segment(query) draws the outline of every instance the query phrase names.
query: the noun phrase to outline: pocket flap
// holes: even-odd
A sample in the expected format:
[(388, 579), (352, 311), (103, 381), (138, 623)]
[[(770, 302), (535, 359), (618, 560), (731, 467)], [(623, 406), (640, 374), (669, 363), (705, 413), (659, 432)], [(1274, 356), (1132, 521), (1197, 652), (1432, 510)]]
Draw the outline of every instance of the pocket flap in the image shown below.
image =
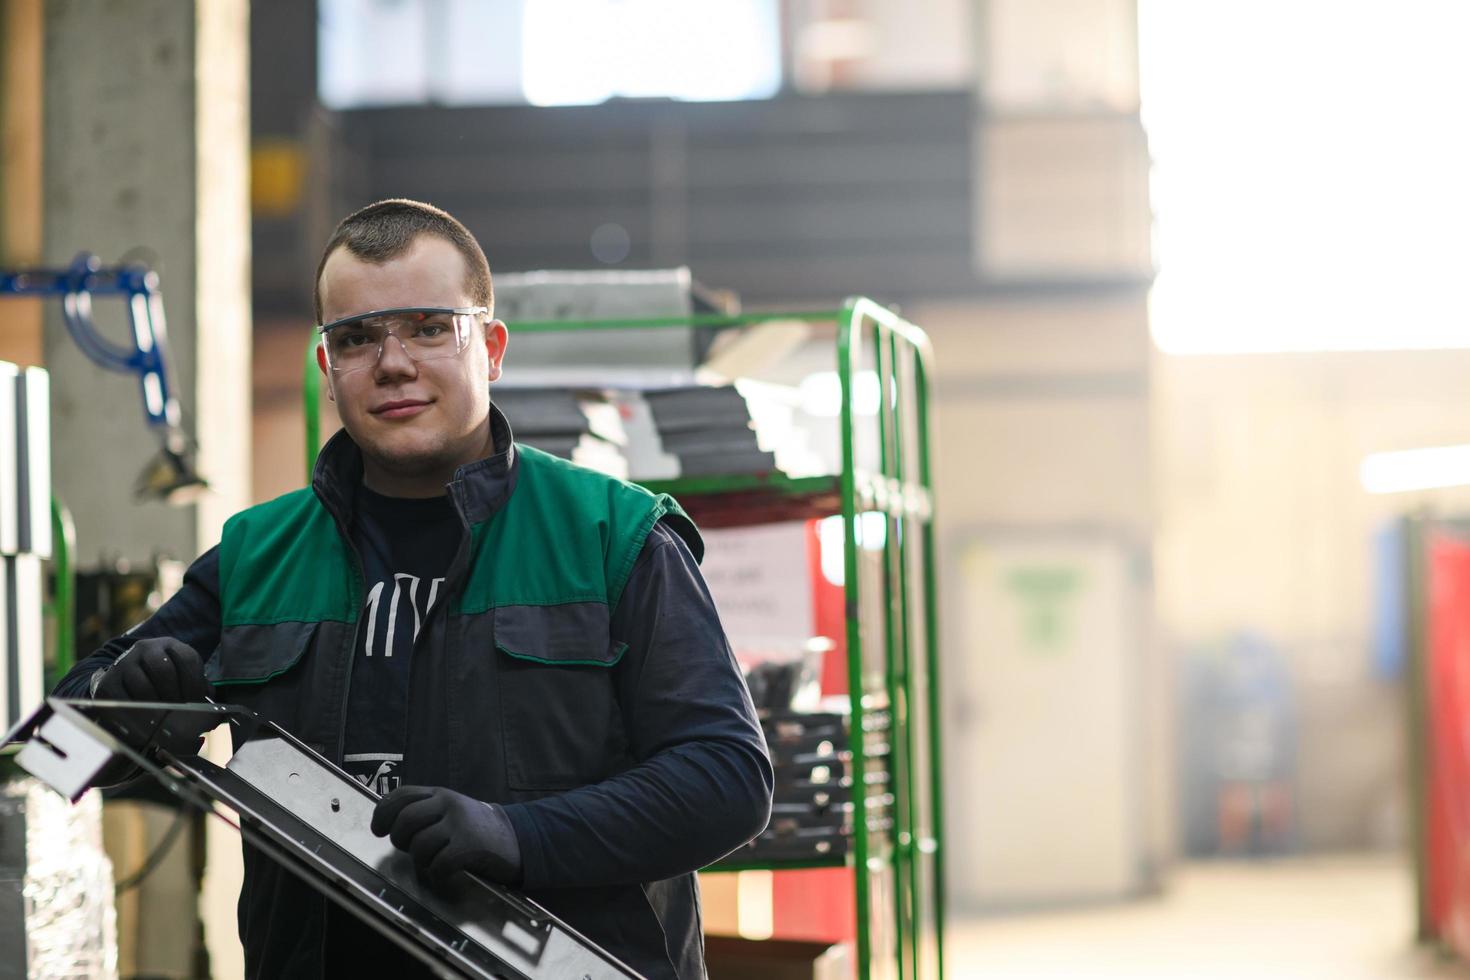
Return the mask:
[(583, 602), (543, 606), (519, 605), (498, 607), (494, 614), (495, 644), (500, 651), (519, 660), (554, 666), (577, 666), (610, 667), (620, 661), (627, 644), (613, 641), (609, 635), (610, 613), (605, 603)]
[(214, 685), (260, 684), (284, 673), (296, 665), (310, 648), (320, 623), (287, 622), (267, 625), (243, 625), (227, 627), (223, 632), (219, 646), (205, 666), (205, 675)]

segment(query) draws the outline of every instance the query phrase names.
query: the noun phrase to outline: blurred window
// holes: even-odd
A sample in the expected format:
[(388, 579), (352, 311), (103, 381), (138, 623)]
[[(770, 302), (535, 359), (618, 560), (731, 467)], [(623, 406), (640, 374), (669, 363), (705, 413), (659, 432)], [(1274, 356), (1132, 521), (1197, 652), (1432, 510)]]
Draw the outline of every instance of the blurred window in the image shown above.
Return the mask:
[(774, 0), (525, 0), (523, 84), (527, 100), (538, 105), (590, 104), (614, 97), (665, 97), (695, 101), (764, 98), (776, 94), (781, 81), (779, 20)]
[(1464, 284), (1470, 261), (1470, 136), (1464, 123), (1466, 93), (1470, 91), (1470, 3), (1409, 0), (1389, 5), (1307, 0), (1141, 0), (1139, 7), (1144, 119), (1155, 164), (1153, 190), (1160, 271), (1151, 299), (1152, 334), (1161, 350), (1181, 354), (1470, 347), (1470, 304)]
[(777, 0), (466, 0), (319, 0), (319, 93), (323, 103), (334, 109), (400, 104), (594, 104), (616, 97), (694, 100), (736, 100), (772, 97), (781, 87), (781, 25)]

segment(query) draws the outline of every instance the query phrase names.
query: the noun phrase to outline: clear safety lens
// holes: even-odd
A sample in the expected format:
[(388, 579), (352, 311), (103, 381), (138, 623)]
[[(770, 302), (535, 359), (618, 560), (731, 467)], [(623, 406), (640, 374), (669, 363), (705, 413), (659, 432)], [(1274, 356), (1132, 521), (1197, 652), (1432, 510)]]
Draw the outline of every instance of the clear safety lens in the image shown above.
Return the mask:
[(376, 364), (389, 337), (395, 337), (409, 357), (416, 361), (455, 356), (467, 349), (475, 314), (444, 312), (415, 312), (369, 317), (331, 327), (323, 337), (329, 367), (339, 374), (371, 367)]

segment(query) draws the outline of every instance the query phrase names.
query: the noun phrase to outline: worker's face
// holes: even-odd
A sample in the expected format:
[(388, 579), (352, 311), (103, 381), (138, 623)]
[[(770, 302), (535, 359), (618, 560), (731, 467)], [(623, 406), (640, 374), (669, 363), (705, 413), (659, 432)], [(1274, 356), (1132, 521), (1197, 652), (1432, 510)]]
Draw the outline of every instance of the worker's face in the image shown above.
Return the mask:
[[(320, 346), (317, 359), (344, 427), (364, 453), (367, 465), (404, 478), (439, 474), (481, 457), (488, 447), (489, 383), (499, 378), (507, 338), (504, 324), (481, 317), (471, 331), (468, 348), (451, 357), (414, 361), (396, 338), (386, 337), (376, 364), (345, 373), (330, 370)], [(366, 262), (339, 246), (326, 260), (320, 284), (324, 324), (369, 311), (410, 307), (468, 307), (474, 304), (468, 292), (465, 260), (448, 240), (421, 234), (406, 253), (382, 263)]]

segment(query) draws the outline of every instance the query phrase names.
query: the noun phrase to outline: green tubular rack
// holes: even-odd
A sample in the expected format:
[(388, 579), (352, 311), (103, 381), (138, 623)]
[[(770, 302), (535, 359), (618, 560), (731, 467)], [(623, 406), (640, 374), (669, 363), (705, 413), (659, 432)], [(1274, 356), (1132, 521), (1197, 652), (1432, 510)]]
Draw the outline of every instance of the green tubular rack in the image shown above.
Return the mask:
[(316, 352), (319, 344), (314, 332), (311, 341), (307, 348), (304, 366), (303, 385), (303, 403), (305, 427), (305, 451), (306, 465), (305, 474), (309, 485), (315, 462), (321, 445), (320, 424), (320, 374)]
[[(855, 818), (852, 854), (845, 858), (722, 866), (722, 870), (775, 870), (850, 865), (854, 867), (858, 976), (937, 980), (943, 977), (943, 890), (937, 623), (929, 389), (933, 352), (923, 331), (868, 298), (852, 298), (840, 310), (578, 321), (524, 321), (511, 324), (513, 333), (697, 327), (733, 328), (777, 321), (837, 324), (836, 363), (841, 392), (840, 433), (843, 466), (839, 475), (791, 480), (781, 475), (690, 478), (647, 483), (650, 489), (673, 494), (703, 522), (697, 508), (719, 515), (719, 524), (753, 523), (772, 512), (763, 509), (774, 499), (798, 504), (782, 512), (805, 517), (843, 515), (845, 596)], [(869, 775), (876, 773), (863, 737), (865, 717), (881, 709), (890, 712), (888, 789), (894, 796), (892, 833), (870, 830), (864, 813)], [(306, 458), (308, 479), (320, 444), (318, 416), (320, 379), (313, 338), (305, 363)], [(880, 397), (876, 415), (864, 418), (855, 411), (855, 380), (864, 375), (875, 377)], [(882, 515), (882, 548), (863, 540), (877, 522), (867, 515)]]
[[(890, 780), (895, 799), (895, 826), (888, 852), (872, 840), (864, 820), (855, 821), (859, 972), (863, 977), (879, 972), (921, 980), (943, 976), (943, 903), (941, 861), (936, 615), (929, 449), (928, 367), (933, 353), (923, 332), (869, 299), (849, 300), (838, 316), (838, 369), (842, 392), (841, 432), (849, 677), (854, 733), (862, 732), (862, 719), (870, 707), (886, 706), (890, 713)], [(881, 588), (883, 670), (868, 671), (863, 624), (865, 582), (858, 566), (869, 546), (858, 538), (865, 514), (883, 514)], [(854, 379), (870, 371), (877, 375), (879, 404), (871, 435), (876, 442), (876, 470), (862, 458), (858, 418), (853, 405)], [(883, 914), (872, 886), (872, 875), (891, 873), (894, 934), (891, 947), (875, 948), (873, 922)], [(854, 785), (863, 786), (869, 765), (861, 738), (853, 738)], [(916, 737), (925, 744), (927, 793), (916, 791)], [(923, 635), (923, 650), (911, 648), (915, 633)], [(910, 549), (920, 549), (916, 576)]]
[(49, 693), (74, 664), (76, 657), (75, 640), (76, 574), (72, 559), (75, 549), (75, 527), (71, 512), (59, 499), (53, 497), (50, 502), (53, 542), (52, 569), (54, 580), (51, 601), (43, 611), (53, 622), (54, 658), (45, 681), (45, 688)]

